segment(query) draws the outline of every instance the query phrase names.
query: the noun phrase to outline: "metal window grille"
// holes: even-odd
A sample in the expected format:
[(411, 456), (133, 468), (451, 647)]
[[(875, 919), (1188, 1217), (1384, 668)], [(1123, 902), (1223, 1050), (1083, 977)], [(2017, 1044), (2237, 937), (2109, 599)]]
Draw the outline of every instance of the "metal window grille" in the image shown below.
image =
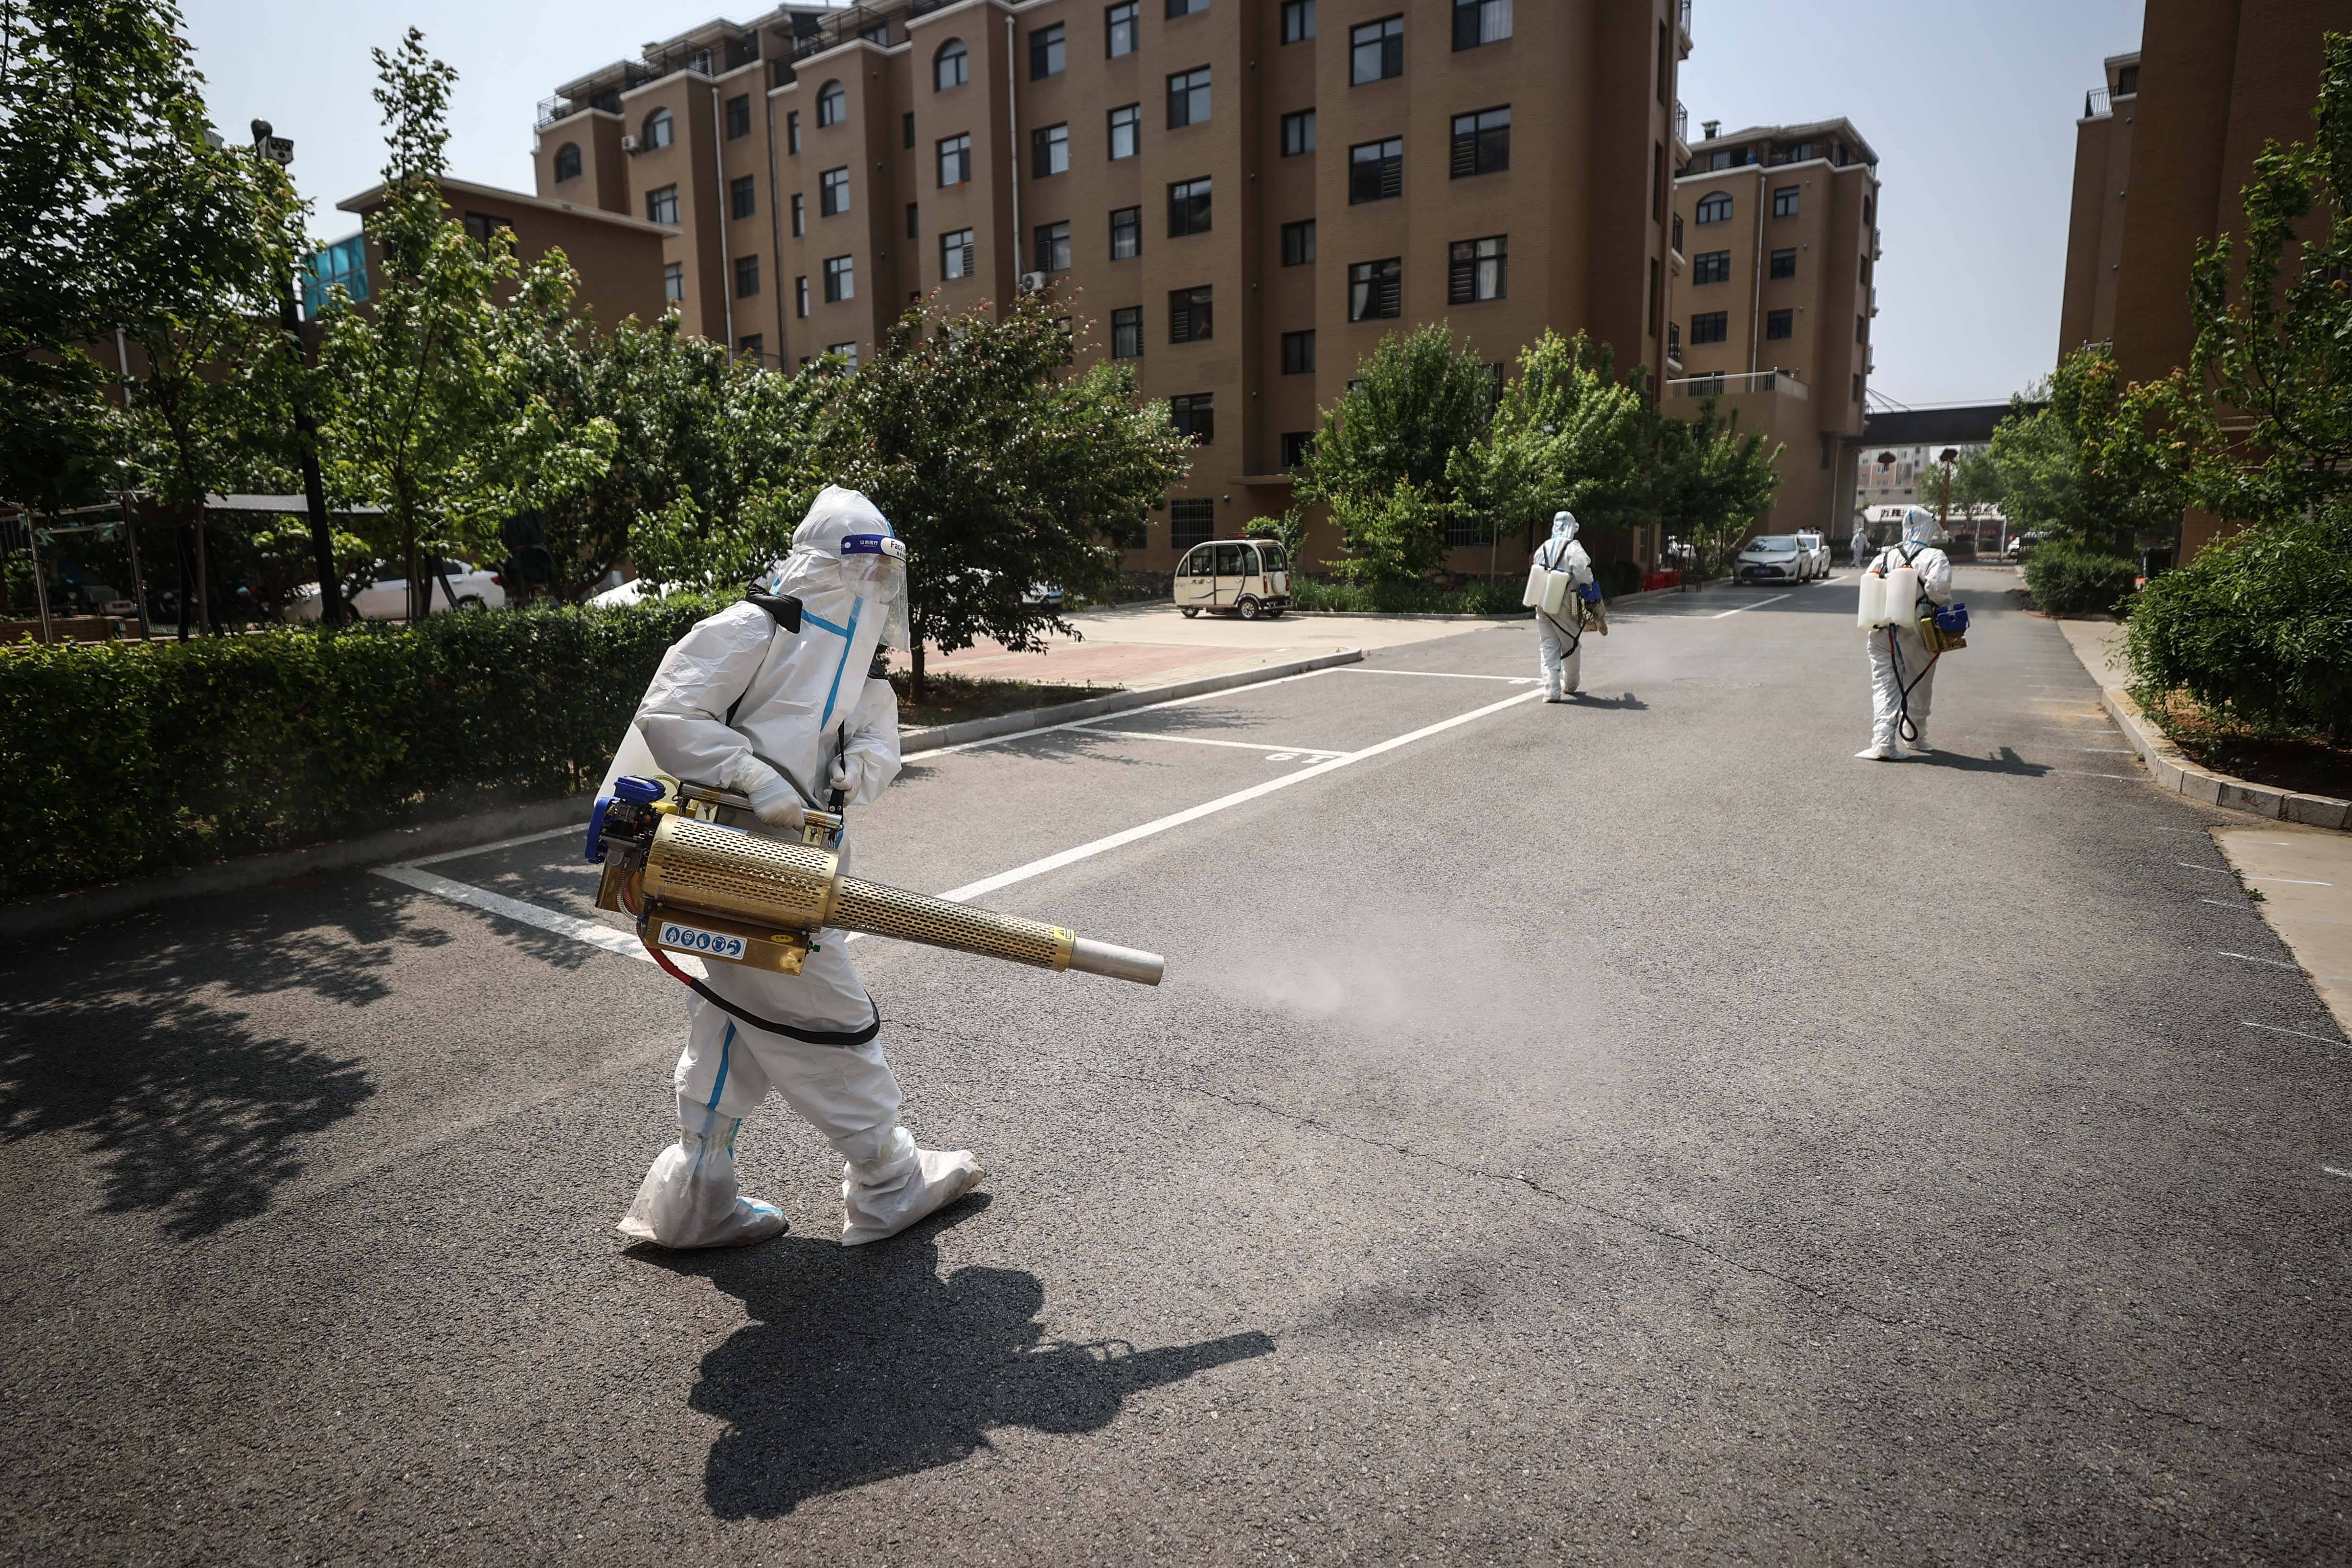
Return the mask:
[(1213, 288), (1208, 285), (1170, 292), (1170, 338), (1171, 344), (1210, 340), (1213, 336)]
[(1349, 268), (1349, 319), (1353, 321), (1396, 318), (1402, 315), (1402, 258), (1386, 258), (1381, 260), (1352, 264)]
[(976, 251), (971, 229), (964, 228), (941, 235), (941, 276), (950, 280), (973, 277), (976, 273)]
[(1350, 149), (1349, 201), (1351, 205), (1402, 196), (1402, 139), (1399, 137), (1355, 145)]
[(1202, 498), (1183, 498), (1170, 501), (1171, 546), (1180, 552), (1210, 540), (1213, 537), (1215, 521), (1215, 503), (1212, 500)]
[(1451, 127), (1451, 178), (1462, 178), (1505, 171), (1509, 167), (1510, 107), (1501, 107), (1453, 117)]
[(1064, 272), (1070, 269), (1072, 246), (1069, 222), (1062, 221), (1037, 226), (1034, 232), (1034, 270), (1045, 272)]
[(1493, 236), (1475, 240), (1455, 242), (1450, 246), (1448, 295), (1450, 305), (1507, 298), (1507, 236)]

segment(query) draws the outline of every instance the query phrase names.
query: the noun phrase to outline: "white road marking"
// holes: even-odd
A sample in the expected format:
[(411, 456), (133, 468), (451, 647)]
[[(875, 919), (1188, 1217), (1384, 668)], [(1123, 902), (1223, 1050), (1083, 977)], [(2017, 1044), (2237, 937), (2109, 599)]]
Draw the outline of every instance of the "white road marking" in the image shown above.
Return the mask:
[(2132, 781), (2137, 777), (2101, 772), (2057, 768), (2051, 771), (2069, 776), (2089, 777)]
[(2195, 864), (2191, 862), (2176, 862), (2175, 864), (2185, 869), (2191, 869), (2221, 874), (2235, 874), (2227, 867), (2218, 867)]
[(1234, 748), (1288, 755), (1307, 754), (1321, 758), (1337, 758), (1346, 753), (1328, 748), (1310, 748), (1294, 746), (1286, 747), (1118, 728), (1098, 725), (1081, 724), (1072, 727), (1083, 732), (1125, 737)]
[(2300, 885), (2313, 885), (2329, 887), (2336, 885), (2330, 882), (2273, 876), (2248, 876), (2246, 880), (2255, 882), (2267, 882), (2287, 883)]
[(2290, 962), (2271, 959), (2224, 950), (2214, 950), (2219, 956), (2244, 961), (2292, 969), (2299, 969), (2299, 966)]
[(2251, 911), (2253, 907), (2252, 904), (2209, 898), (2200, 898), (2200, 902), (2237, 910)]
[(400, 863), (412, 867), (429, 865), (453, 860), (488, 853), (562, 837), (585, 838), (585, 820), (582, 823), (488, 842), (464, 849), (440, 852), (410, 860)]
[(2068, 748), (2088, 753), (2116, 755), (2137, 755), (2131, 748), (2117, 748), (2073, 747)]
[(2209, 831), (2205, 829), (2182, 829), (2157, 826), (2152, 831), (2205, 836)]
[(479, 909), (648, 963), (652, 961), (635, 936), (604, 925), (518, 900), (422, 870), (411, 863), (374, 868), (375, 874), (455, 903)]
[(2314, 1034), (2305, 1031), (2264, 1024), (2250, 1020), (2241, 1020), (2242, 1025), (2272, 1032), (2283, 1033), (2323, 1043), (2340, 1046), (2352, 1047), (2352, 1041)]
[(2324, 1165), (2320, 1167), (2326, 1174), (2352, 1180), (2352, 1172), (2337, 1168), (2330, 1166)]
[[(1231, 695), (1239, 693), (1254, 693), (1279, 685), (1322, 676), (1341, 666), (1332, 666), (1241, 686), (1182, 697), (1129, 710), (1116, 716), (1105, 715), (1101, 718), (1128, 716)], [(916, 758), (924, 761), (965, 751), (1029, 739), (1040, 736), (1099, 723), (1099, 718), (1075, 720), (941, 747), (916, 754)]]
[(1755, 608), (1791, 597), (1792, 593), (1782, 593), (1767, 599), (1738, 606), (1706, 618), (1719, 619), (1741, 612), (1748, 609)]
[(1432, 678), (1466, 679), (1524, 685), (1534, 685), (1537, 677), (1511, 677), (1486, 674), (1370, 668), (1359, 665), (1337, 667), (1349, 674), (1370, 675), (1396, 675)]

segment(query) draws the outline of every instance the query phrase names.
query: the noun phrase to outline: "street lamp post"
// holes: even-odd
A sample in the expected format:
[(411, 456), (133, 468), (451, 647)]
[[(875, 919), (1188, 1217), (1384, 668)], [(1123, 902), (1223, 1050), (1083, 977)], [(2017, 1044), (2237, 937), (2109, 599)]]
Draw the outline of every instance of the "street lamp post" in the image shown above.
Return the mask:
[[(298, 382), (292, 400), (292, 416), (320, 596), (320, 624), (328, 628), (341, 623), (342, 610), (316, 442), (317, 427)], [(291, 257), (280, 277), (279, 312), (281, 330), (289, 337), (299, 362), (307, 370), (310, 360), (302, 341), (294, 287), (293, 264)], [(292, 140), (275, 136), (269, 121), (256, 118), (251, 123), (256, 155), (289, 167), (293, 153)]]

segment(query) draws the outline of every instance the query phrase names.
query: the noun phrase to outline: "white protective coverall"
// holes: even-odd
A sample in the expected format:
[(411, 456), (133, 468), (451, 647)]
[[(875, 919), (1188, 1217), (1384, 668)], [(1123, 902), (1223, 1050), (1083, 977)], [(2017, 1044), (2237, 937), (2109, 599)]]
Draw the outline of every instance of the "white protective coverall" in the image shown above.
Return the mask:
[[(1580, 689), (1580, 632), (1575, 614), (1576, 601), (1572, 594), (1560, 621), (1556, 621), (1538, 607), (1536, 613), (1540, 674), (1549, 702), (1559, 703)], [(1568, 570), (1578, 588), (1594, 581), (1590, 557), (1576, 538), (1580, 525), (1570, 511), (1556, 512), (1550, 538), (1537, 550), (1537, 564), (1547, 571)]]
[(1850, 565), (1859, 570), (1865, 563), (1870, 543), (1868, 532), (1861, 523), (1857, 522), (1850, 542)]
[[(1926, 513), (1915, 513), (1905, 528), (1905, 541), (1881, 551), (1870, 570), (1882, 572), (1906, 562), (1918, 572), (1920, 598), (1916, 606), (1903, 608), (1894, 626), (1874, 628), (1867, 633), (1874, 702), (1873, 744), (1856, 756), (1868, 759), (1899, 759), (1930, 751), (1926, 738), (1934, 680), (1932, 661), (1916, 624), (1928, 606), (1949, 603), (1952, 564), (1943, 551), (1926, 543), (1936, 524)], [(1901, 722), (1907, 711), (1910, 733), (1900, 733)]]
[[(883, 651), (907, 643), (904, 551), (879, 511), (860, 493), (828, 486), (794, 533), (792, 551), (761, 586), (799, 602), (799, 632), (751, 599), (700, 622), (663, 656), (614, 771), (646, 771), (629, 758), (646, 755), (660, 773), (743, 792), (772, 826), (797, 826), (802, 800), (821, 804), (835, 787), (854, 805), (873, 801), (900, 770), (896, 697), (884, 674)], [(812, 1044), (755, 1027), (693, 998), (688, 1041), (674, 1072), (680, 1139), (656, 1159), (619, 1228), (625, 1235), (677, 1249), (749, 1244), (783, 1230), (784, 1218), (774, 1207), (740, 1197), (732, 1150), (740, 1121), (774, 1089), (843, 1155), (844, 1245), (891, 1236), (971, 1189), (982, 1175), (969, 1151), (922, 1151), (898, 1122), (901, 1091), (877, 1043)], [(717, 994), (758, 1017), (807, 1031), (858, 1033), (878, 1016), (838, 933), (821, 934), (798, 976), (712, 962), (707, 983)], [(839, 854), (846, 871), (851, 849), (845, 836)]]

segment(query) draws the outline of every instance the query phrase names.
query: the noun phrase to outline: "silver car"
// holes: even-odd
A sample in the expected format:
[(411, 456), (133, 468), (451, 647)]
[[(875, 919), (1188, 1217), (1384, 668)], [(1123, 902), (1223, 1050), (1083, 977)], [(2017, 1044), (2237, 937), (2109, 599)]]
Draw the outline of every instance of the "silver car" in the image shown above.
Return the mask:
[(1795, 536), (1805, 557), (1808, 580), (1825, 580), (1832, 570), (1832, 553), (1824, 535), (1814, 531), (1801, 531)]
[(1734, 580), (1744, 582), (1798, 584), (1810, 579), (1810, 560), (1795, 535), (1759, 536), (1739, 551), (1734, 561)]

